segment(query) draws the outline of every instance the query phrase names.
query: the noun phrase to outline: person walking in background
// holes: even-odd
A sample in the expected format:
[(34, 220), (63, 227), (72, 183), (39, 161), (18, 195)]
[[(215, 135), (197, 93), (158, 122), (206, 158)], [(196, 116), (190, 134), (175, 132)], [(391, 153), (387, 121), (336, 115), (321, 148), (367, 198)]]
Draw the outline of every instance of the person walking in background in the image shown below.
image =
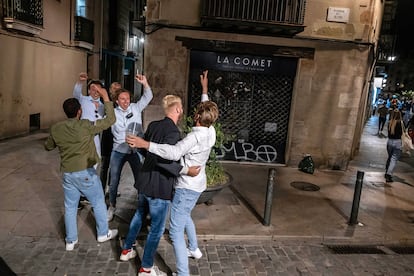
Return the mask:
[(378, 120), (379, 123), (378, 128), (378, 135), (382, 135), (382, 132), (385, 125), (387, 119), (388, 109), (385, 105), (384, 101), (383, 103), (380, 104), (378, 110), (379, 117)]
[(127, 161), (130, 165), (134, 176), (134, 185), (137, 185), (138, 176), (141, 165), (142, 156), (136, 150), (131, 148), (125, 141), (127, 130), (131, 127), (143, 135), (142, 120), (142, 112), (149, 104), (153, 97), (152, 91), (145, 76), (143, 75), (137, 75), (136, 80), (144, 86), (144, 92), (138, 103), (131, 103), (131, 93), (127, 90), (122, 88), (117, 90), (116, 97), (116, 102), (118, 106), (115, 109), (116, 122), (111, 128), (113, 136), (113, 147), (110, 159), (110, 174), (109, 197), (109, 205), (107, 213), (108, 222), (112, 220), (116, 209), (116, 203), (119, 183), (123, 166)]
[[(132, 247), (140, 230), (144, 220), (149, 212), (151, 219), (150, 230), (148, 234), (138, 275), (167, 275), (152, 264), (154, 264), (154, 258), (160, 239), (164, 232), (166, 219), (173, 194), (173, 189), (176, 178), (181, 173), (196, 176), (199, 172), (199, 166), (188, 168), (184, 168), (176, 161), (171, 161), (163, 159), (152, 153), (146, 153), (144, 164), (141, 169), (137, 188), (138, 192), (138, 207), (130, 223), (129, 229), (120, 258), (121, 261), (127, 261), (137, 255), (135, 250)], [(145, 139), (153, 142), (174, 145), (179, 141), (181, 136), (177, 124), (182, 117), (183, 111), (181, 99), (177, 96), (172, 95), (168, 95), (163, 98), (163, 107), (165, 115), (164, 119), (150, 123), (144, 137)]]
[[(205, 169), (209, 156), (211, 150), (215, 143), (216, 137), (215, 129), (213, 125), (217, 119), (219, 114), (218, 107), (214, 102), (208, 101), (208, 79), (207, 77), (208, 71), (204, 71), (200, 77), (200, 81), (202, 86), (202, 101), (197, 107), (194, 116), (194, 126), (189, 134), (175, 145), (159, 144), (148, 142), (139, 137), (127, 136), (127, 141), (129, 145), (133, 147), (144, 148), (150, 152), (158, 155), (163, 158), (173, 160), (178, 160), (182, 157), (181, 161), (184, 166), (201, 166), (200, 172), (197, 176), (193, 177), (182, 175), (177, 178), (170, 216), (170, 235), (173, 245), (176, 260), (176, 264), (178, 276), (189, 276), (188, 257), (201, 258), (203, 253), (199, 250), (195, 226), (191, 217), (191, 213), (200, 195), (206, 188), (206, 176)], [(184, 233), (187, 233), (188, 243), (187, 249)]]
[(395, 107), (390, 113), (390, 117), (388, 125), (388, 135), (387, 148), (388, 158), (386, 162), (386, 169), (385, 178), (386, 182), (393, 182), (393, 172), (397, 162), (401, 155), (402, 149), (401, 151), (402, 143), (401, 138), (403, 129), (403, 125), (401, 112)]
[(93, 123), (85, 119), (80, 119), (82, 116), (82, 108), (80, 102), (75, 98), (66, 99), (62, 106), (68, 119), (52, 126), (50, 130), (50, 134), (45, 143), (45, 149), (49, 151), (58, 147), (61, 160), (61, 170), (63, 174), (64, 206), (65, 206), (66, 250), (69, 251), (73, 250), (78, 241), (77, 224), (77, 207), (81, 194), (85, 196), (92, 206), (96, 222), (97, 238), (98, 242), (104, 242), (117, 236), (118, 231), (115, 229), (109, 231), (106, 216), (106, 206), (100, 180), (94, 167), (99, 160), (94, 141), (94, 136), (110, 126), (115, 122), (115, 118), (113, 106), (105, 89), (93, 83), (90, 87), (104, 99), (104, 111), (107, 117), (98, 120)]

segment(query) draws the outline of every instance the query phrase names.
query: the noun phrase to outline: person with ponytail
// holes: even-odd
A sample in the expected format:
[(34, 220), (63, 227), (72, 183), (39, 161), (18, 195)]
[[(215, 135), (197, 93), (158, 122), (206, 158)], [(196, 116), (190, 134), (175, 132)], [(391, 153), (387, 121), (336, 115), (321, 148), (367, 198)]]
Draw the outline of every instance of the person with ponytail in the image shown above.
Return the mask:
[(388, 126), (388, 135), (387, 148), (388, 158), (386, 163), (386, 167), (385, 178), (386, 182), (393, 182), (392, 176), (396, 164), (400, 157), (402, 152), (401, 147), (402, 149), (402, 143), (401, 138), (403, 130), (402, 124), (402, 115), (400, 111), (395, 107), (390, 113), (390, 118)]

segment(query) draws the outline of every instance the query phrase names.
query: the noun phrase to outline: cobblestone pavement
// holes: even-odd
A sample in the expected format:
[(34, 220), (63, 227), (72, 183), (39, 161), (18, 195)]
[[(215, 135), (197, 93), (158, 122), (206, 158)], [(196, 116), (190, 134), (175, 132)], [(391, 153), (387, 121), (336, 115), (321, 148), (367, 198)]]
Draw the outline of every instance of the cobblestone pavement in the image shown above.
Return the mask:
[[(360, 152), (346, 172), (323, 172), (318, 170), (314, 175), (303, 174), (294, 168), (278, 168), (278, 184), (272, 209), (272, 225), (268, 227), (262, 225), (260, 217), (253, 214), (230, 189), (220, 192), (212, 206), (203, 205), (195, 208), (192, 215), (196, 222), (200, 248), (204, 255), (200, 260), (190, 260), (191, 274), (203, 276), (216, 275), (369, 275), (414, 275), (414, 255), (397, 253), (390, 245), (414, 245), (414, 203), (412, 195), (414, 184), (414, 158), (403, 157), (397, 165), (395, 181), (392, 185), (384, 185), (383, 170), (386, 157), (385, 140), (376, 135), (376, 120), (370, 120), (367, 125), (362, 139)], [(119, 262), (120, 240), (115, 240), (101, 244), (96, 242), (95, 220), (89, 205), (78, 212), (78, 224), (79, 244), (72, 253), (65, 251), (64, 240), (63, 197), (57, 152), (45, 152), (43, 148), (45, 132), (0, 142), (0, 262), (0, 276), (9, 276), (2, 272), (2, 260), (18, 275), (136, 275), (140, 262), (139, 258), (126, 262)], [(238, 174), (237, 190), (248, 200), (256, 213), (263, 214), (267, 170), (256, 167), (235, 167), (228, 163)], [(118, 229), (121, 237), (126, 235), (130, 219), (136, 207), (136, 191), (130, 184), (129, 177), (123, 177), (120, 186), (121, 195), (115, 219), (110, 223), (110, 227)], [(366, 170), (364, 190), (361, 197), (359, 220), (362, 226), (351, 226), (346, 223), (351, 209), (356, 170)], [(175, 260), (171, 245), (164, 238), (159, 245), (155, 264), (170, 275), (175, 271)], [(335, 243), (372, 246), (377, 245), (381, 250), (375, 254), (335, 254), (326, 246)], [(320, 192), (314, 193), (293, 189), (290, 184), (295, 181), (304, 181), (318, 184), (321, 188)], [(144, 236), (140, 236), (137, 249), (141, 257)], [(124, 169), (125, 176), (130, 175), (130, 170)]]
[[(191, 275), (240, 275), (356, 275), (414, 275), (414, 255), (397, 254), (390, 250), (384, 249), (385, 254), (335, 254), (323, 244), (303, 241), (277, 241), (263, 240), (259, 241), (231, 240), (216, 240), (212, 241), (200, 241), (200, 248), (204, 256), (199, 260), (190, 260)], [(0, 243), (0, 254), (9, 266), (19, 275), (136, 275), (137, 267), (140, 263), (139, 258), (125, 262), (119, 262), (119, 256), (120, 252), (119, 241), (115, 240), (101, 244), (94, 242), (82, 242), (71, 252), (66, 252), (59, 239), (49, 238), (12, 237), (8, 240)], [(156, 265), (170, 276), (175, 267), (172, 246), (163, 239), (160, 244), (156, 258)], [(137, 245), (138, 255), (142, 257), (142, 244)]]

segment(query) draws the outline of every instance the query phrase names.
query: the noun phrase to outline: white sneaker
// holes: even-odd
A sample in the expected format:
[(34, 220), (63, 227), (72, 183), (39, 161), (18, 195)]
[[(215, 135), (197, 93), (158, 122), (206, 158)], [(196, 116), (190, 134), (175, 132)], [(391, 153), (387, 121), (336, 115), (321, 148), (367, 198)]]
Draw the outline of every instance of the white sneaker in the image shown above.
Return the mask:
[(109, 230), (107, 235), (99, 236), (98, 235), (97, 241), (100, 242), (104, 242), (114, 238), (118, 235), (118, 230), (114, 229), (111, 229)]
[(129, 249), (126, 249), (122, 250), (120, 257), (120, 260), (123, 261), (127, 261), (136, 257), (137, 253), (136, 252), (133, 248)]
[(147, 271), (142, 268), (140, 268), (138, 275), (139, 276), (166, 276), (168, 275), (164, 272), (159, 270), (160, 269), (156, 266), (154, 266), (148, 271)]
[(107, 220), (110, 221), (112, 220), (115, 212), (116, 208), (112, 206), (109, 206), (108, 210), (107, 211)]
[(77, 240), (70, 242), (66, 242), (66, 251), (70, 251), (74, 250), (75, 245), (78, 243), (78, 240)]
[(188, 257), (190, 257), (196, 259), (200, 259), (202, 257), (202, 253), (198, 247), (195, 251), (191, 251), (188, 247), (187, 249)]

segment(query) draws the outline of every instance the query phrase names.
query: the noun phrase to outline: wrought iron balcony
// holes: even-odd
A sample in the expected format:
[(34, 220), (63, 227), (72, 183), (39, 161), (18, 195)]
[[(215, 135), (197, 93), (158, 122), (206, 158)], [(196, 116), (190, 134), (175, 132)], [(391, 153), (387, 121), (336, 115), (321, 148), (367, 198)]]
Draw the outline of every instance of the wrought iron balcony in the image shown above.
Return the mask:
[(28, 33), (35, 34), (39, 34), (43, 28), (43, 0), (32, 0), (28, 1), (16, 0), (2, 0), (2, 9), (3, 20), (5, 24), (6, 28), (21, 31)]
[(262, 33), (268, 33), (276, 35), (294, 35), (304, 30), (304, 20), (306, 0), (201, 0), (202, 8), (201, 24), (205, 27), (220, 29), (224, 29), (227, 31)]
[(75, 16), (75, 34), (74, 39), (77, 46), (89, 49), (93, 49), (94, 39), (94, 22), (86, 18), (79, 16)]

